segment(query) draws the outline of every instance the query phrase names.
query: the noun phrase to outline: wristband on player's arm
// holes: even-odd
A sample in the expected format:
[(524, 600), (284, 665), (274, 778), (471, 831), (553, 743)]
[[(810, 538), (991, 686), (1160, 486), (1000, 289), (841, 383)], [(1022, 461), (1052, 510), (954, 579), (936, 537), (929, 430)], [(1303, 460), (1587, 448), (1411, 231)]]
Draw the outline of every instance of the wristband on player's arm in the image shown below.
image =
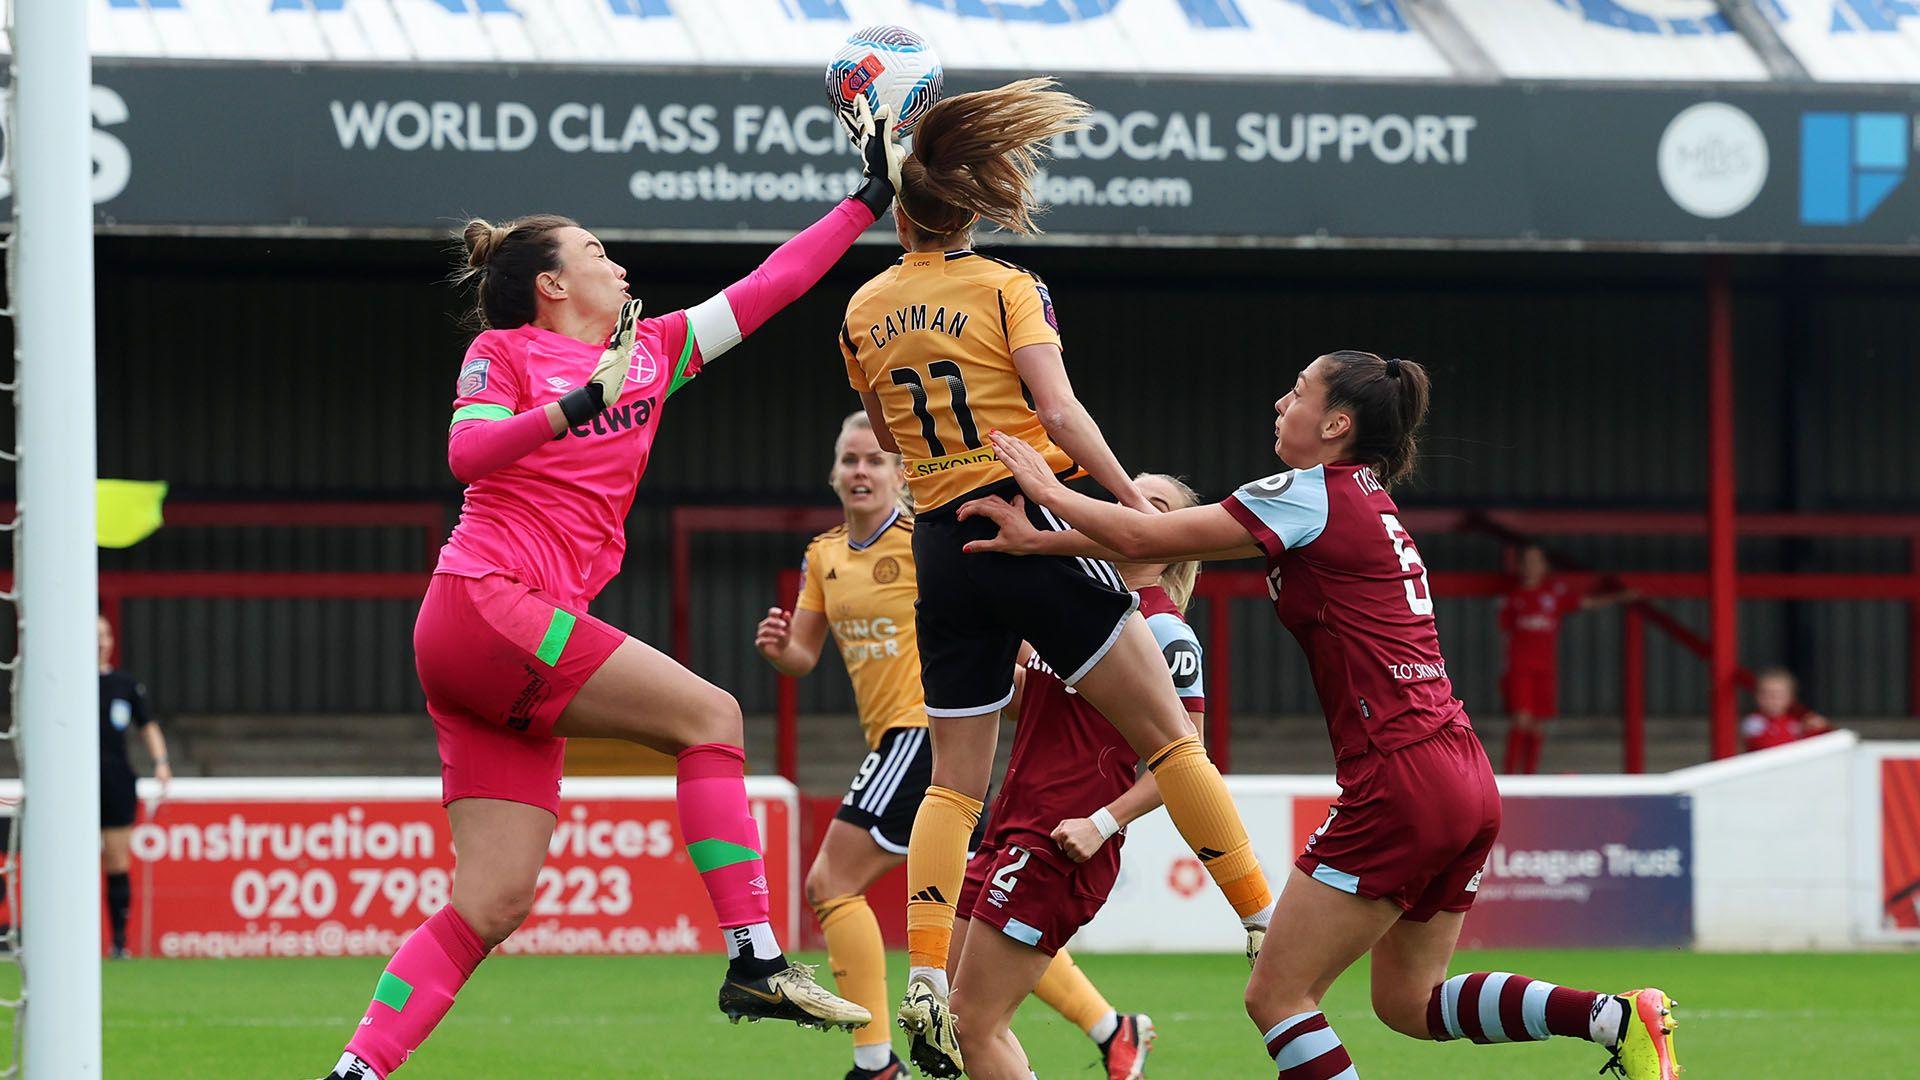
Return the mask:
[(1120, 831), (1121, 827), (1109, 808), (1103, 806), (1092, 815), (1090, 819), (1100, 834), (1103, 841), (1107, 840)]
[(576, 388), (559, 398), (557, 402), (561, 409), (569, 427), (577, 427), (588, 423), (603, 411), (605, 406), (600, 394), (588, 386)]

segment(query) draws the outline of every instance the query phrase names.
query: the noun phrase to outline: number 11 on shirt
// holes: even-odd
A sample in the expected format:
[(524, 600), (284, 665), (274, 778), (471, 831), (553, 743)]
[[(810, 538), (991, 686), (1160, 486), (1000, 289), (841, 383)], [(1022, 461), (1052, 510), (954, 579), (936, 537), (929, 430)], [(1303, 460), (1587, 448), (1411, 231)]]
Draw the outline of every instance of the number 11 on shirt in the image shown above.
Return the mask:
[[(967, 402), (967, 390), (958, 364), (951, 360), (938, 360), (928, 365), (928, 375), (947, 384), (951, 410), (960, 427), (961, 435), (967, 449), (977, 449), (982, 446), (972, 414)], [(929, 401), (925, 383), (918, 370), (902, 367), (890, 371), (891, 380), (897, 385), (906, 386), (912, 399), (914, 411), (922, 426), (922, 431), (933, 457), (943, 456), (948, 452), (937, 433), (937, 423), (929, 408)]]

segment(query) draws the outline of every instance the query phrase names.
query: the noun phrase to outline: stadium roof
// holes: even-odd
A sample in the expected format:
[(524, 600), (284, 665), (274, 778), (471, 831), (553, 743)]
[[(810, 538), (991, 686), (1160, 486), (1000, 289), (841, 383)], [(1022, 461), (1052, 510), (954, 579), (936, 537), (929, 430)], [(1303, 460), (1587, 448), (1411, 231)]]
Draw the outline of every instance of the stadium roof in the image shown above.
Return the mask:
[(913, 26), (932, 38), (950, 69), (1379, 78), (1739, 81), (1920, 82), (1920, 0), (89, 0), (94, 53), (101, 57), (289, 62), (514, 63), (816, 67), (853, 28), (886, 21)]

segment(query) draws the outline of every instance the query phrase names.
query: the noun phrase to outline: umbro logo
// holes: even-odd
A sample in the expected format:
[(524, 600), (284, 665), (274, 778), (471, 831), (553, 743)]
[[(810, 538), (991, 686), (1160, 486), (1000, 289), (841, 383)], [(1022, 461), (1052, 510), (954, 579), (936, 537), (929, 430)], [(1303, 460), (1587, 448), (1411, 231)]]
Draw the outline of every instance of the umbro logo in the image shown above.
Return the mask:
[(767, 882), (765, 876), (758, 876), (748, 882), (749, 885), (755, 889), (763, 891), (767, 890)]
[(548, 384), (556, 390), (565, 391), (571, 389), (573, 384), (567, 380), (558, 376), (552, 376), (547, 379)]

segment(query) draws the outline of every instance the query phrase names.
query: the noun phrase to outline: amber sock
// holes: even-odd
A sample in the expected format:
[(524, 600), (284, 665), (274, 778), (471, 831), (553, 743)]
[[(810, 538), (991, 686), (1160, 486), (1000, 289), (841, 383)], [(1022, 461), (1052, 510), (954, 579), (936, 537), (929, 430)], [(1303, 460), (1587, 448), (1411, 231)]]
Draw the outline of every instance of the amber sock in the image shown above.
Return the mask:
[[(830, 964), (840, 996), (865, 1008), (876, 1018), (887, 1016), (886, 960), (883, 939), (877, 919), (863, 895), (854, 894), (831, 898), (815, 907), (815, 913), (826, 939)], [(875, 1022), (855, 1030), (852, 1038), (855, 1046), (886, 1044), (890, 1041), (890, 1024)]]
[(947, 965), (957, 898), (964, 880), (969, 838), (981, 818), (983, 802), (945, 787), (929, 786), (918, 809), (910, 837), (907, 861), (908, 906), (907, 923), (909, 963), (914, 970), (929, 969), (944, 973)]
[(1256, 917), (1273, 902), (1266, 878), (1253, 854), (1245, 827), (1218, 771), (1195, 736), (1185, 736), (1161, 748), (1147, 759), (1168, 812), (1181, 834), (1241, 918)]
[(1105, 1018), (1115, 1013), (1112, 1007), (1064, 948), (1056, 954), (1036, 985), (1034, 994), (1046, 1004), (1092, 1037), (1096, 1026)]

